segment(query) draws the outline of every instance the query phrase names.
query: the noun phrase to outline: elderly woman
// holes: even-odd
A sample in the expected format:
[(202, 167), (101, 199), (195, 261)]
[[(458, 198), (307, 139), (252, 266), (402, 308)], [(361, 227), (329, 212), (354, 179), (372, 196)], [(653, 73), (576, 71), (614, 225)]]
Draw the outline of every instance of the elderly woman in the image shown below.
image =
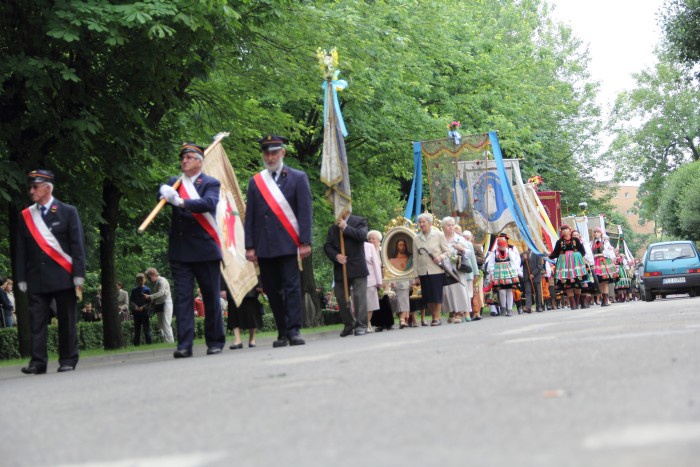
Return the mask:
[[(379, 299), (379, 308), (373, 312), (368, 311), (368, 321), (371, 325), (367, 328), (373, 327), (375, 331), (380, 332), (385, 329), (390, 330), (394, 324), (393, 315), (390, 298), (385, 292)], [(382, 238), (382, 233), (376, 230), (369, 230), (367, 237), (368, 241), (374, 248), (378, 259), (381, 261), (380, 246)], [(383, 277), (379, 268), (380, 279), (377, 286), (381, 292)], [(371, 292), (369, 288), (369, 277), (368, 280), (368, 304), (370, 303), (369, 295)], [(406, 302), (408, 305), (408, 295), (406, 292)], [(368, 261), (368, 268), (371, 271), (369, 260)], [(372, 309), (367, 305), (369, 310)]]
[(431, 327), (441, 325), (440, 315), (443, 298), (444, 272), (440, 265), (444, 261), (448, 259), (450, 250), (443, 234), (438, 230), (432, 227), (433, 217), (430, 213), (424, 213), (418, 216), (418, 223), (420, 230), (413, 243), (413, 255), (416, 274), (420, 281), (423, 301), (427, 304), (428, 310), (432, 315)]
[[(469, 314), (472, 310), (471, 303), (468, 291), (473, 291), (473, 273), (467, 273), (456, 270), (457, 257), (462, 257), (462, 261), (467, 261), (474, 272), (477, 268), (476, 261), (471, 244), (455, 232), (456, 223), (454, 218), (448, 216), (442, 219), (441, 223), (445, 239), (450, 249), (450, 259), (454, 258), (454, 267), (461, 281), (451, 285), (445, 286), (443, 292), (445, 307), (449, 314), (448, 322), (461, 323), (463, 318), (467, 321), (472, 321)], [(471, 280), (467, 280), (467, 274), (471, 275)]]
[[(378, 251), (378, 242), (376, 246), (369, 241), (364, 243), (364, 253), (368, 271), (366, 293), (368, 315), (367, 319), (368, 325), (367, 332), (373, 332), (371, 322), (374, 312), (380, 309), (379, 298), (379, 291), (382, 287), (383, 283), (381, 266), (381, 262)], [(370, 233), (368, 231), (368, 241), (370, 237)]]

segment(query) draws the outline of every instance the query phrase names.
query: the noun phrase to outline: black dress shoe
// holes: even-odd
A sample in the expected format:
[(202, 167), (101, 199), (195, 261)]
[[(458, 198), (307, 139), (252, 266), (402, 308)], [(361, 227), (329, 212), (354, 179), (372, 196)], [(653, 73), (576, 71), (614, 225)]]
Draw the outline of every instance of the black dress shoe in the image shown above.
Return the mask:
[(277, 340), (273, 342), (273, 348), (284, 347), (288, 345), (289, 343), (286, 337), (282, 337)]
[(298, 336), (293, 336), (289, 338), (289, 342), (291, 346), (304, 345), (305, 345), (305, 340), (299, 336), (297, 335)]
[(366, 334), (366, 330), (362, 329), (357, 329), (354, 331), (354, 335), (357, 336), (361, 336)]
[(340, 333), (340, 337), (345, 337), (353, 334), (353, 329), (351, 328), (344, 328), (342, 332)]
[(31, 366), (21, 368), (22, 373), (27, 374), (45, 374), (46, 372), (46, 367), (42, 368), (30, 365)]
[(57, 368), (57, 372), (63, 372), (74, 371), (74, 366), (68, 365), (60, 365), (58, 369)]
[(191, 352), (185, 349), (180, 350), (180, 348), (173, 353), (174, 358), (187, 358), (192, 356)]
[(250, 348), (255, 348), (256, 346), (257, 345), (253, 343), (249, 343), (248, 346)]
[(228, 347), (232, 350), (241, 349), (243, 348), (243, 344), (241, 343), (237, 344), (233, 344)]
[(206, 354), (209, 355), (220, 354), (222, 351), (222, 349), (217, 347), (210, 347), (209, 349), (208, 347)]

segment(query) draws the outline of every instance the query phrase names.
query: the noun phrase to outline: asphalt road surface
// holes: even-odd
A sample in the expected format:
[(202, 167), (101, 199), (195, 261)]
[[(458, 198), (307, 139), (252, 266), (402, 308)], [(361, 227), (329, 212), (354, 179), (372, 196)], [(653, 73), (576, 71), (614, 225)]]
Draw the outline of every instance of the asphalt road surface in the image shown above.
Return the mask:
[(194, 358), (174, 360), (171, 351), (160, 350), (82, 360), (73, 373), (56, 373), (57, 363), (52, 361), (47, 375), (25, 376), (16, 367), (0, 369), (0, 466), (259, 466), (581, 466), (700, 466), (700, 299), (683, 296), (648, 303), (638, 302), (573, 311), (565, 310), (510, 317), (488, 317), (478, 322), (391, 331), (341, 339), (334, 333), (307, 335), (307, 346), (271, 349), (271, 341), (259, 340), (257, 349), (227, 350), (220, 355), (206, 356), (203, 348), (196, 349)]

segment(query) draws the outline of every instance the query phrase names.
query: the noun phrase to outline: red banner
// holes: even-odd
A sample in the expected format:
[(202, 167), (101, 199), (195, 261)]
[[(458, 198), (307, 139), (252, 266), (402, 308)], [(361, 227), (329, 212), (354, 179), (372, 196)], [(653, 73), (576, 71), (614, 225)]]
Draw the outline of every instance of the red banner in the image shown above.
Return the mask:
[(537, 193), (543, 205), (546, 212), (556, 231), (558, 232), (562, 223), (561, 212), (561, 192), (557, 191), (539, 191)]

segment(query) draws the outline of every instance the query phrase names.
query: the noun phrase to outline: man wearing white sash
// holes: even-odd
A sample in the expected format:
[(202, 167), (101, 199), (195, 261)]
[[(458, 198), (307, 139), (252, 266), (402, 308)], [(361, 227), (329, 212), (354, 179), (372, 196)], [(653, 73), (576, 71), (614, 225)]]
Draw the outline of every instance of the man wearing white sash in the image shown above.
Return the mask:
[(220, 242), (214, 217), (219, 199), (220, 183), (217, 179), (201, 173), (205, 149), (192, 143), (185, 143), (180, 151), (182, 175), (182, 183), (176, 191), (173, 187), (177, 179), (173, 176), (166, 184), (161, 186), (160, 193), (173, 207), (168, 256), (175, 288), (174, 310), (177, 321), (177, 349), (174, 353), (175, 358), (191, 357), (195, 333), (194, 312), (194, 284), (195, 278), (202, 293), (205, 310), (205, 340), (207, 347), (207, 355), (219, 354), (225, 345), (225, 334), (222, 317), (221, 303), (219, 298), (221, 282), (220, 262), (222, 258)]
[(54, 174), (47, 170), (36, 170), (29, 173), (29, 195), (34, 204), (21, 212), (18, 223), (16, 267), (16, 276), (19, 290), (28, 294), (28, 305), (31, 333), (31, 359), (29, 365), (21, 369), (24, 374), (46, 374), (48, 360), (47, 349), (48, 326), (52, 313), (50, 309), (51, 302), (55, 300), (58, 323), (59, 345), (59, 372), (73, 371), (77, 365), (79, 357), (77, 330), (77, 299), (82, 296), (82, 287), (85, 275), (84, 235), (79, 215), (75, 207), (61, 202), (53, 197)]
[(304, 341), (300, 336), (302, 321), (302, 308), (301, 281), (298, 263), (298, 257), (305, 258), (311, 254), (312, 201), (308, 177), (304, 172), (284, 165), (286, 139), (275, 135), (268, 135), (260, 140), (265, 170), (250, 179), (247, 191), (247, 204), (245, 220), (245, 237), (246, 259), (259, 264), (261, 281), (274, 315), (278, 331), (278, 339), (273, 343), (273, 347), (281, 347), (289, 345), (304, 345)]

